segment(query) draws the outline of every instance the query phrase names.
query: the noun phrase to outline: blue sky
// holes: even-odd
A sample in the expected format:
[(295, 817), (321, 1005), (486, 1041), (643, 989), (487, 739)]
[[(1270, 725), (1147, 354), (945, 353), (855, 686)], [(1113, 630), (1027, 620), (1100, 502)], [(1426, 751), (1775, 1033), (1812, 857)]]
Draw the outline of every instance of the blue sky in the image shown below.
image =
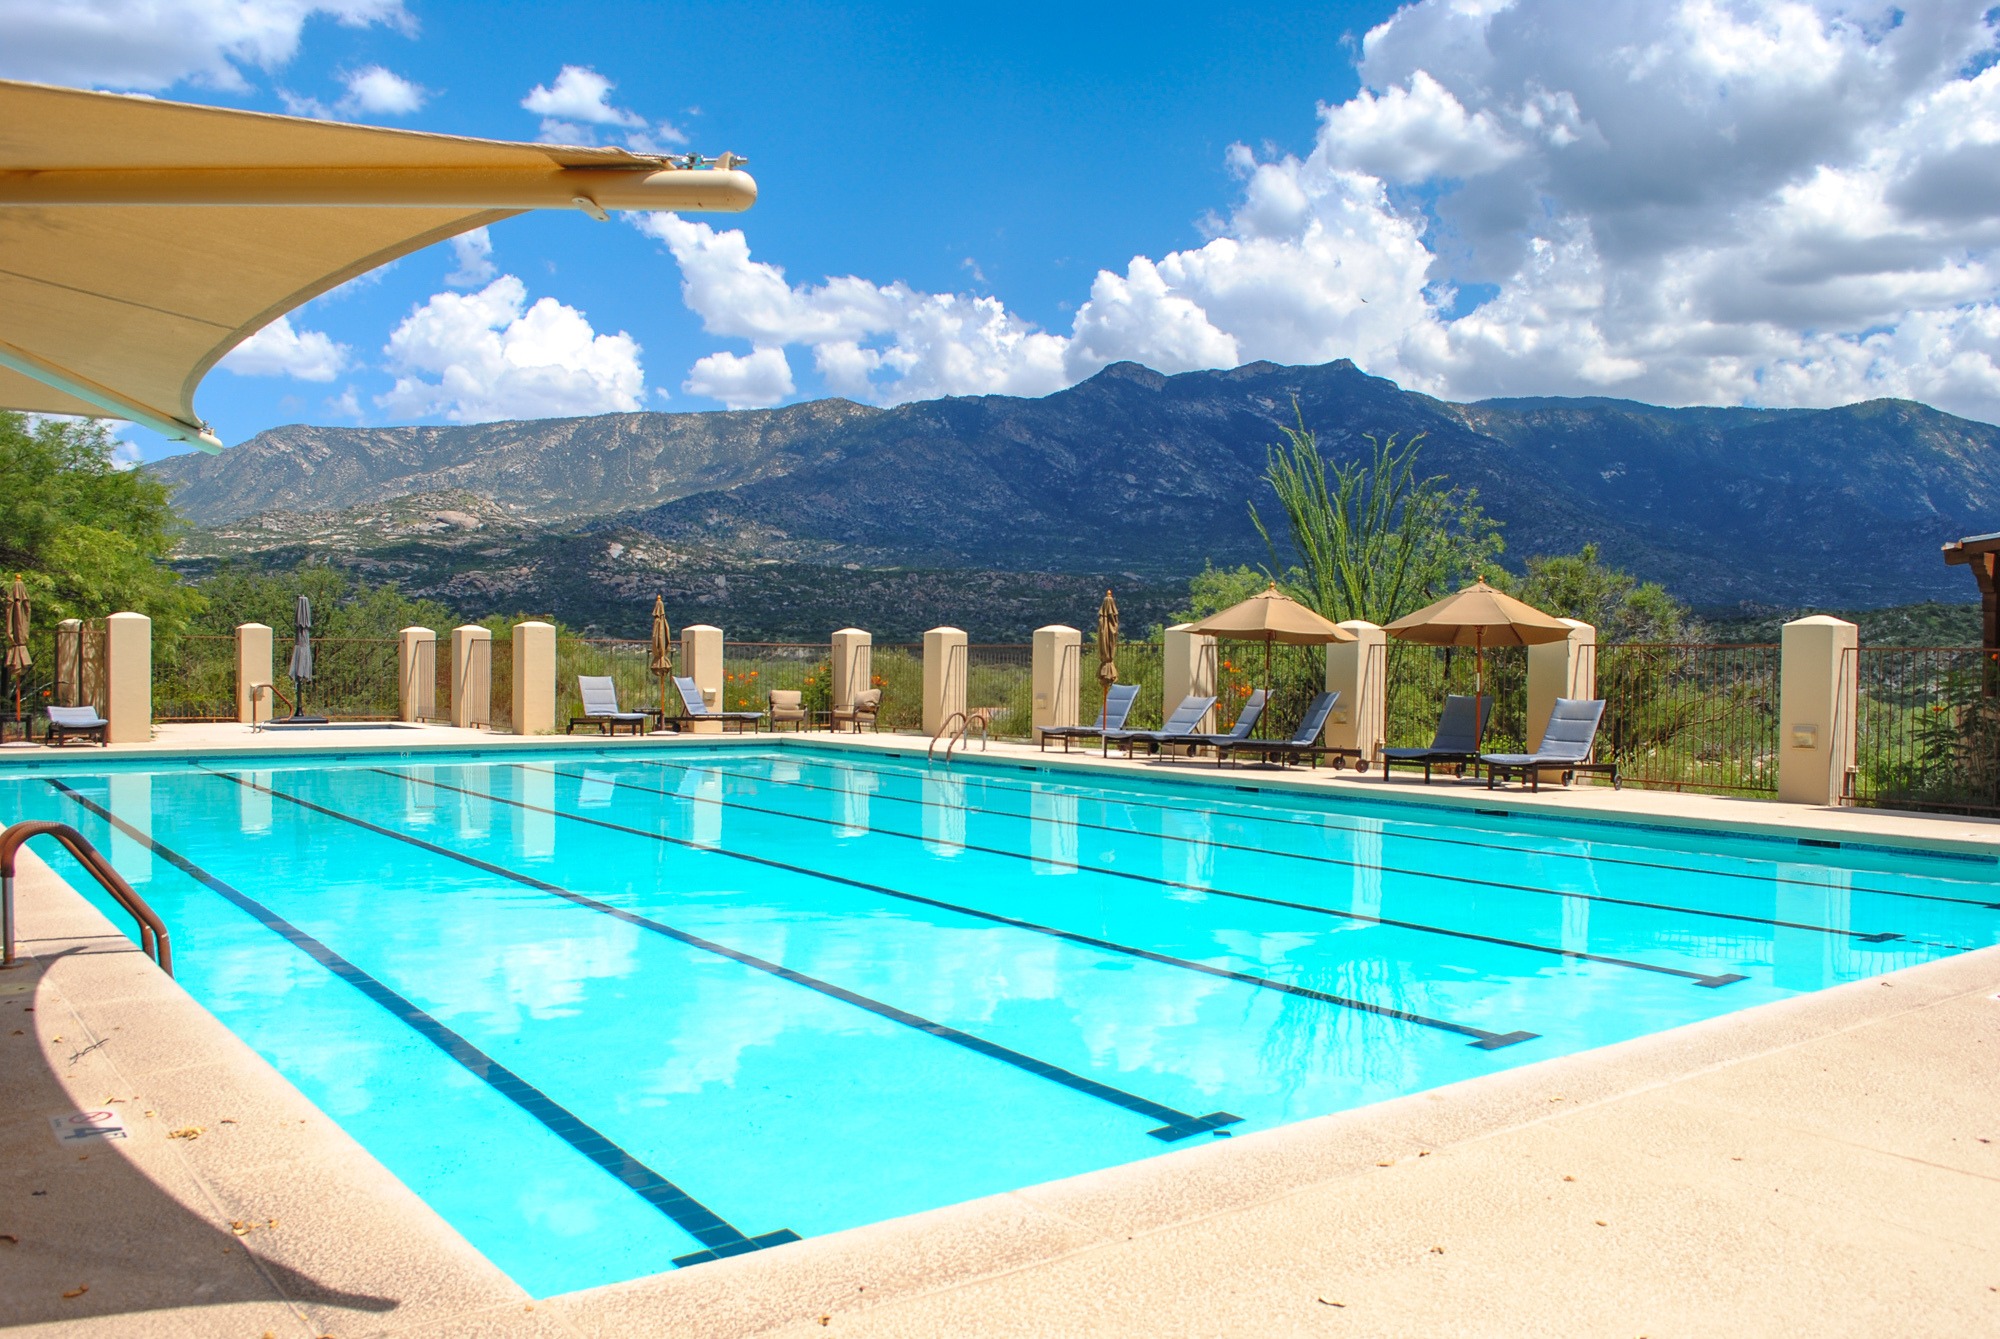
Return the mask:
[(209, 376), (196, 403), (228, 441), (280, 423), (459, 421), (601, 410), (748, 407), (837, 393), (885, 404), (946, 393), (1047, 393), (1126, 357), (1166, 370), (1341, 357), (1436, 395), (1611, 394), (1670, 403), (1821, 404), (1900, 394), (1987, 419), (2000, 416), (2000, 233), (1967, 200), (2000, 185), (2000, 84), (1992, 25), (1980, 4), (1941, 0), (1898, 6), (1794, 0), (1479, 0), (1252, 6), (471, 5), (428, 0), (0, 0), (0, 75), (473, 135), (627, 140), (749, 155), (762, 199), (748, 215), (591, 221), (577, 214), (530, 215), (492, 228), (489, 253), (438, 247), (307, 306)]

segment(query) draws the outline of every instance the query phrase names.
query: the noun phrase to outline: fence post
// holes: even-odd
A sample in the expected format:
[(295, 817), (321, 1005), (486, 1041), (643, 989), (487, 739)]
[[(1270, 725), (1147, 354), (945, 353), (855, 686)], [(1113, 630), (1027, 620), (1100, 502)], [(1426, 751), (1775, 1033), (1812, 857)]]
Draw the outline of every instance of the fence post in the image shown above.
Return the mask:
[(451, 722), (454, 727), (469, 728), (490, 723), (491, 665), (491, 633), (487, 628), (477, 625), (462, 625), (452, 630), (451, 691)]
[[(1188, 696), (1213, 696), (1217, 693), (1218, 663), (1215, 637), (1193, 632), (1190, 624), (1177, 624), (1166, 629), (1163, 636), (1163, 686), (1162, 721)], [(1197, 725), (1197, 733), (1213, 732), (1216, 728), (1216, 713), (1212, 707)]]
[[(252, 622), (236, 627), (236, 705), (238, 722), (255, 725), (269, 719), (273, 713), (275, 699), (268, 687), (274, 683), (273, 631), (269, 626)], [(260, 698), (255, 692), (260, 686), (268, 689)]]
[(406, 723), (436, 719), (436, 633), (431, 629), (413, 626), (401, 629), (398, 634), (398, 719)]
[(1782, 630), (1780, 679), (1778, 799), (1783, 802), (1819, 805), (1837, 805), (1844, 794), (1848, 770), (1855, 756), (1856, 736), (1858, 628), (1852, 623), (1827, 616), (1812, 616), (1788, 622)]
[(1564, 618), (1571, 630), (1568, 640), (1527, 647), (1527, 748), (1531, 753), (1540, 747), (1557, 698), (1588, 700), (1596, 698), (1596, 627), (1578, 620)]
[(923, 697), (922, 728), (927, 735), (935, 735), (953, 715), (965, 712), (968, 663), (968, 636), (963, 630), (948, 626), (927, 630), (923, 642)]
[(1038, 743), (1045, 728), (1077, 725), (1079, 721), (1081, 635), (1080, 630), (1063, 625), (1050, 625), (1035, 629), (1032, 638), (1031, 671), (1032, 707), (1031, 711), (1032, 737)]
[[(708, 707), (712, 710), (720, 709), (724, 676), (724, 632), (716, 626), (703, 624), (684, 627), (681, 634), (682, 656), (686, 676), (693, 678)], [(694, 733), (721, 733), (721, 722), (682, 724), (682, 729)]]
[(145, 743), (152, 738), (152, 642), (150, 618), (140, 613), (123, 612), (110, 615), (106, 621), (106, 702), (104, 715), (111, 722), (105, 734), (109, 743)]
[(513, 650), (512, 703), (513, 732), (519, 736), (552, 732), (555, 723), (556, 669), (555, 626), (546, 622), (526, 621), (515, 625), (512, 631)]
[(1340, 694), (1325, 728), (1325, 742), (1330, 747), (1355, 750), (1362, 762), (1375, 761), (1386, 738), (1386, 632), (1379, 626), (1365, 620), (1348, 620), (1338, 625), (1355, 636), (1352, 642), (1329, 644), (1326, 648), (1325, 690)]
[(829, 703), (833, 708), (846, 708), (852, 705), (856, 696), (872, 687), (872, 633), (851, 626), (832, 633), (830, 652), (831, 676)]

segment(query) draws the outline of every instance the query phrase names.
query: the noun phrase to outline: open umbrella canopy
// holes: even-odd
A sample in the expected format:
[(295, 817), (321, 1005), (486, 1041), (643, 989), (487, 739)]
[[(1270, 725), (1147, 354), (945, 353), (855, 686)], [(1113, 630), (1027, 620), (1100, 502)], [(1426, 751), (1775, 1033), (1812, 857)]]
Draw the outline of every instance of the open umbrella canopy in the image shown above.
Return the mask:
[(1098, 661), (1097, 676), (1102, 684), (1109, 685), (1116, 682), (1119, 672), (1116, 663), (1120, 626), (1119, 611), (1111, 590), (1107, 589), (1100, 607), (1097, 624), (1097, 648)]
[(6, 600), (5, 619), (7, 646), (5, 667), (16, 674), (31, 667), (32, 659), (28, 645), (30, 630), (31, 604), (23, 581), (17, 573)]
[(1268, 590), (1190, 625), (1192, 631), (1221, 639), (1299, 645), (1322, 645), (1356, 640), (1353, 634), (1282, 593), (1273, 584)]
[(1537, 645), (1564, 640), (1572, 633), (1570, 624), (1491, 587), (1482, 577), (1473, 585), (1388, 624), (1385, 632), (1404, 641), (1439, 646), (1483, 647)]
[(195, 387), (220, 358), (257, 330), (317, 295), (409, 252), (533, 208), (568, 208), (603, 219), (609, 210), (742, 210), (754, 201), (757, 187), (732, 156), (667, 158), (614, 148), (515, 143), (361, 126), (0, 80), (0, 381), (0, 409), (126, 418), (211, 451), (222, 447), (193, 409)]

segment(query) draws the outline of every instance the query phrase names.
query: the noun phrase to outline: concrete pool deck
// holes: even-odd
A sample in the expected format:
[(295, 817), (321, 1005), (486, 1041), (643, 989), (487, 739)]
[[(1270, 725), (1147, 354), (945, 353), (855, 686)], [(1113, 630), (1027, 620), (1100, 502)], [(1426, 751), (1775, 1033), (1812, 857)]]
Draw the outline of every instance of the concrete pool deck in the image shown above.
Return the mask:
[[(712, 1264), (550, 1299), (530, 1299), (31, 854), (19, 886), (24, 961), (0, 985), (0, 1323), (34, 1334), (440, 1336), (865, 1334), (880, 1335), (1946, 1334), (2000, 1331), (2000, 953), (1991, 948), (1364, 1108)], [(1351, 778), (1296, 784), (1535, 811), (2000, 851), (2000, 823), (1593, 789), (1540, 795)], [(70, 752), (69, 762), (217, 751), (235, 741), (299, 750), (237, 727), (164, 727), (155, 744)], [(87, 1147), (56, 1142), (49, 1117), (105, 1108), (121, 1113), (131, 1137)], [(426, 729), (424, 745), (529, 748), (567, 742)], [(410, 745), (416, 732), (344, 732), (332, 751)], [(1071, 758), (1082, 768), (1214, 776), (1214, 770)], [(922, 739), (887, 737), (857, 745), (922, 755)], [(1230, 784), (1291, 785), (1271, 772), (1223, 772)], [(995, 745), (989, 761), (1061, 758)], [(0, 769), (31, 756), (8, 748)]]

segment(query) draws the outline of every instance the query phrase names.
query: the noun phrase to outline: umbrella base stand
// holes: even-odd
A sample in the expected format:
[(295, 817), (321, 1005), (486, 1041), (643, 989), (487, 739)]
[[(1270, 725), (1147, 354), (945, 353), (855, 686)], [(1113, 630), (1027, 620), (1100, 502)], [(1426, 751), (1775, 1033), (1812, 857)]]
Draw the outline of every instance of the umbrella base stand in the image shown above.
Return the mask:
[(265, 725), (286, 725), (325, 724), (329, 723), (328, 718), (319, 715), (295, 714), (282, 718), (277, 718), (267, 721)]

